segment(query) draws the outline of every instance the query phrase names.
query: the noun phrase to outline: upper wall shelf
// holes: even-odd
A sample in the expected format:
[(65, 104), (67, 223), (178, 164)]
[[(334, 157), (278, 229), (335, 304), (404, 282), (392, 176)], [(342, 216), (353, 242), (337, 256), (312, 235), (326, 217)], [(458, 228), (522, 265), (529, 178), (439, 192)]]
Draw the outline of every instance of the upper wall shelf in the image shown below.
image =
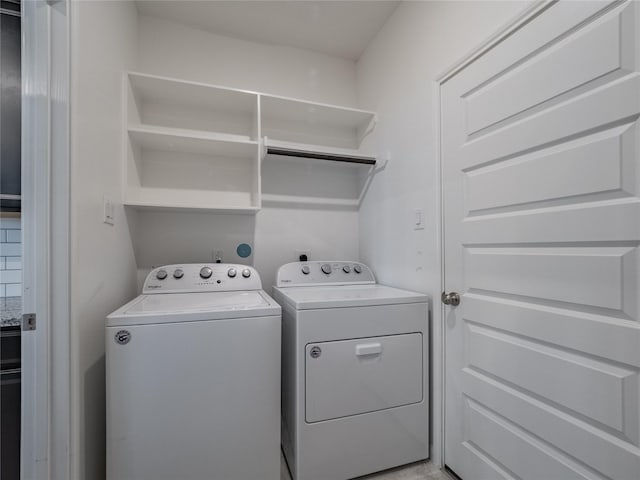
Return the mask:
[(144, 124), (211, 132), (217, 132), (235, 135), (254, 140), (259, 140), (258, 121), (258, 100), (256, 94), (239, 90), (138, 73), (129, 73), (129, 97), (128, 120), (129, 124)]
[(360, 151), (361, 140), (374, 129), (376, 113), (356, 109), (217, 86), (134, 72), (125, 74), (125, 153), (124, 178), (125, 204), (138, 209), (142, 208), (246, 213), (253, 214), (261, 208), (261, 160), (271, 154), (344, 162), (370, 166), (375, 165), (375, 157), (363, 155)]
[[(374, 128), (376, 119), (375, 113), (361, 110), (299, 100), (276, 96), (261, 94), (261, 124), (262, 135), (275, 140), (326, 147), (341, 148), (355, 150), (359, 148), (364, 137)], [(310, 150), (320, 150), (316, 148)]]

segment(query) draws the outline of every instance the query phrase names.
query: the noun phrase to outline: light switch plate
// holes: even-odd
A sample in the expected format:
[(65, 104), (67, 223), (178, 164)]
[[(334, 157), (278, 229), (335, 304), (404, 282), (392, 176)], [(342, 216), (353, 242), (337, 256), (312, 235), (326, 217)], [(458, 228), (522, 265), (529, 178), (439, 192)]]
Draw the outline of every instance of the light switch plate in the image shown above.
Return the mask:
[(105, 224), (114, 225), (115, 223), (115, 210), (114, 206), (113, 201), (106, 196), (103, 196), (103, 221)]
[(422, 209), (415, 209), (414, 212), (412, 225), (414, 230), (424, 230), (425, 226), (424, 225), (424, 210)]

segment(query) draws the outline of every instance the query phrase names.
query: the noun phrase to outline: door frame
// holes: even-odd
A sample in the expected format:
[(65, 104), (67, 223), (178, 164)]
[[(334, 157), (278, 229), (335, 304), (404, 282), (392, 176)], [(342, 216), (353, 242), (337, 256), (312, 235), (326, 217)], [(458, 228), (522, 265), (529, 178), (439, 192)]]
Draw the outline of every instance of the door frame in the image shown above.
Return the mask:
[(22, 332), (21, 453), (21, 479), (29, 480), (70, 479), (71, 437), (71, 400), (70, 256), (69, 237), (70, 230), (69, 93), (70, 69), (68, 0), (38, 0), (22, 3), (22, 134), (23, 312), (36, 314), (36, 330)]
[[(472, 63), (553, 5), (557, 0), (533, 0), (522, 11), (504, 25), (498, 28), (495, 32), (457, 61), (437, 75), (432, 84), (437, 107), (434, 113), (434, 123), (436, 130), (435, 154), (437, 159), (438, 193), (438, 201), (439, 221), (437, 227), (440, 274), (440, 292), (444, 292), (445, 282), (445, 251), (444, 204), (442, 142), (442, 112), (441, 89), (446, 82), (460, 71)], [(433, 392), (432, 399), (432, 441), (431, 460), (441, 468), (445, 469), (445, 413), (446, 403), (445, 394), (446, 380), (445, 376), (446, 330), (443, 324), (445, 316), (444, 307), (438, 295), (434, 298), (432, 326), (433, 339), (432, 348), (433, 367), (431, 371)]]

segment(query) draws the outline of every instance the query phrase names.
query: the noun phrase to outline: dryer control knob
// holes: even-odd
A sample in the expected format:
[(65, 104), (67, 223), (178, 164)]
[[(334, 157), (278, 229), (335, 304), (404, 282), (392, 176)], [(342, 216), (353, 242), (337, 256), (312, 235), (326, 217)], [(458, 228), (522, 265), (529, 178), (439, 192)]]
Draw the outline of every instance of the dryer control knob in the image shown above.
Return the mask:
[(236, 269), (232, 268), (230, 268), (227, 273), (228, 275), (228, 277), (232, 278), (236, 277), (237, 273)]
[(310, 273), (310, 269), (308, 265), (303, 265), (305, 266), (302, 266), (301, 270), (303, 274), (308, 275)]
[(158, 270), (156, 274), (156, 278), (159, 280), (163, 280), (167, 278), (167, 271), (163, 269), (159, 270)]
[(200, 277), (204, 279), (207, 279), (211, 277), (213, 272), (212, 273), (212, 269), (209, 267), (202, 267), (200, 271)]
[(173, 273), (173, 277), (176, 279), (181, 279), (184, 275), (184, 271), (181, 269), (175, 269)]
[(327, 264), (323, 264), (321, 267), (321, 271), (326, 274), (331, 274), (332, 271), (331, 266), (332, 265)]
[(359, 265), (354, 265), (354, 267), (353, 268), (356, 273), (359, 274), (362, 272), (362, 267)]
[(343, 269), (344, 273), (350, 273), (351, 269), (348, 265), (346, 265), (342, 267), (344, 268)]
[(249, 278), (251, 276), (251, 272), (250, 269), (243, 269), (242, 274), (243, 277), (245, 278)]

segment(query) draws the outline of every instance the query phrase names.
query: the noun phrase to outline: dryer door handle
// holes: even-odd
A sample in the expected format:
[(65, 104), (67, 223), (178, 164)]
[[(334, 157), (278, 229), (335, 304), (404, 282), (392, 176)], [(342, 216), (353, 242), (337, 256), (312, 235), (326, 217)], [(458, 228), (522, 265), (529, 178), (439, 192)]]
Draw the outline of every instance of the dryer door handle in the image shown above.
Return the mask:
[(374, 343), (362, 344), (356, 345), (355, 351), (357, 356), (376, 355), (382, 353), (382, 344), (378, 342)]

